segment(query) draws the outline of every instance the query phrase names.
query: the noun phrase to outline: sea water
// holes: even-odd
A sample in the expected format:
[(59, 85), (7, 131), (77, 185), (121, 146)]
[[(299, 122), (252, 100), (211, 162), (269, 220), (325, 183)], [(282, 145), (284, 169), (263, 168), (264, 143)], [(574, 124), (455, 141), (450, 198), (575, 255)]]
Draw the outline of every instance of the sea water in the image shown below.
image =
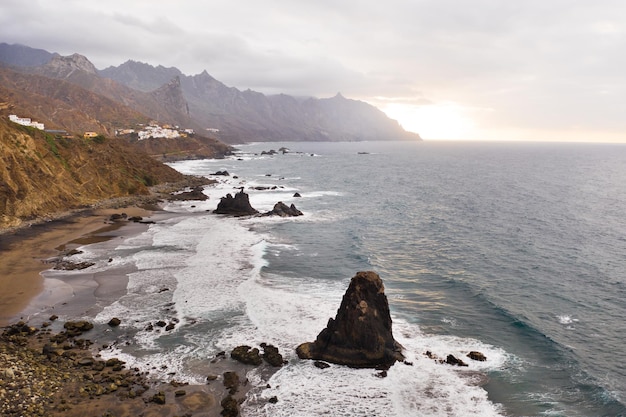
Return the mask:
[[(626, 145), (495, 143), (267, 143), (246, 145), (228, 159), (176, 162), (171, 166), (184, 173), (214, 177), (220, 183), (205, 188), (207, 202), (171, 202), (164, 208), (173, 214), (141, 234), (111, 246), (89, 245), (79, 257), (96, 262), (95, 270), (132, 265), (126, 296), (102, 308), (94, 320), (104, 324), (112, 317), (123, 318), (121, 327), (109, 330), (117, 341), (106, 353), (160, 377), (203, 383), (210, 370), (208, 363), (218, 352), (241, 345), (276, 344), (289, 362), (266, 381), (254, 370), (246, 377), (264, 388), (251, 390), (242, 408), (243, 416), (497, 416), (501, 415), (590, 416), (626, 415), (625, 316), (626, 192)], [(321, 370), (295, 356), (295, 346), (314, 339), (335, 313), (351, 277), (359, 270), (373, 270), (382, 277), (392, 313), (394, 337), (404, 346), (408, 364), (395, 364), (383, 379), (373, 370), (336, 366)], [(212, 214), (220, 198), (243, 187), (250, 196), (252, 206), (264, 213), (277, 202), (294, 203), (305, 215), (294, 218), (261, 217), (233, 218)], [(443, 359), (450, 353), (470, 364), (466, 369), (440, 363), (424, 355), (426, 351)], [(465, 357), (470, 350), (481, 351), (488, 359), (481, 363)], [(157, 319), (176, 325), (174, 330), (153, 329)], [(261, 154), (282, 147), (290, 148), (288, 153)], [(226, 169), (231, 176), (211, 176)], [(278, 403), (267, 402), (276, 395)]]

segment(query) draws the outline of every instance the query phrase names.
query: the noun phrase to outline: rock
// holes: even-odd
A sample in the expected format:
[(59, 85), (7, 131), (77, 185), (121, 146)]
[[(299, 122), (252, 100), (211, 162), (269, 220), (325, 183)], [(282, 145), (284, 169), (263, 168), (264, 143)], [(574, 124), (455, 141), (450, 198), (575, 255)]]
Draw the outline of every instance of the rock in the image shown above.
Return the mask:
[(109, 320), (108, 325), (112, 327), (116, 327), (120, 325), (121, 324), (121, 320), (119, 318), (115, 317)]
[(159, 392), (155, 394), (151, 397), (150, 401), (156, 403), (156, 404), (160, 404), (162, 405), (166, 403), (166, 399), (165, 394), (163, 391), (159, 391)]
[(258, 214), (258, 211), (251, 206), (249, 200), (249, 195), (241, 191), (236, 193), (234, 197), (230, 194), (225, 195), (227, 196), (221, 198), (214, 213), (219, 214), (225, 214), (237, 216), (241, 216)]
[(111, 221), (118, 221), (126, 219), (128, 217), (126, 213), (115, 213), (111, 215), (109, 219)]
[(70, 321), (63, 324), (69, 337), (73, 337), (81, 335), (81, 334), (94, 328), (93, 324), (87, 321)]
[(203, 193), (203, 186), (195, 186), (191, 191), (187, 191), (175, 194), (171, 194), (169, 198), (170, 201), (183, 201), (196, 200), (203, 201), (208, 199), (207, 195)]
[(156, 326), (160, 327), (164, 327), (168, 324), (165, 321), (161, 320), (160, 320), (156, 322)]
[(329, 319), (327, 327), (321, 331), (314, 342), (304, 343), (298, 346), (296, 352), (301, 359), (310, 359), (321, 360), (357, 368), (378, 368), (385, 369), (391, 366), (397, 361), (403, 361), (402, 346), (393, 339), (391, 318), (387, 298), (384, 292), (384, 285), (377, 273), (370, 271), (357, 273), (351, 280), (349, 287), (344, 295), (335, 319)]
[(225, 170), (223, 171), (218, 171), (210, 175), (219, 176), (230, 176), (229, 172)]
[(470, 359), (478, 361), (485, 361), (487, 360), (486, 356), (482, 353), (477, 351), (472, 351), (467, 354), (467, 355)]
[(106, 359), (105, 365), (106, 367), (110, 367), (115, 368), (120, 367), (125, 364), (125, 362), (120, 360), (117, 358), (111, 358), (107, 360)]
[(274, 397), (269, 398), (268, 402), (274, 404), (275, 404), (279, 401), (278, 400), (277, 396), (272, 396)]
[(94, 363), (94, 359), (90, 357), (86, 357), (78, 359), (76, 363), (81, 366), (92, 366)]
[(55, 265), (53, 269), (56, 270), (82, 270), (95, 265), (95, 263), (86, 261), (82, 262), (75, 263), (70, 261), (60, 259), (55, 261)]
[(176, 390), (174, 394), (175, 394), (176, 398), (177, 397), (185, 396), (186, 395), (186, 391), (184, 390)]
[(295, 192), (297, 193), (294, 193), (293, 197), (295, 198), (299, 198), (302, 197), (300, 193), (299, 192)]
[(236, 393), (240, 384), (240, 380), (238, 375), (236, 372), (228, 371), (223, 374), (223, 383), (224, 387), (228, 389), (231, 394), (232, 394)]
[(451, 354), (449, 354), (446, 358), (446, 363), (451, 365), (464, 366), (469, 366), (462, 361), (462, 360), (457, 358)]
[(239, 404), (236, 399), (231, 396), (233, 395), (229, 395), (223, 399), (220, 403), (223, 409), (220, 414), (225, 417), (235, 417), (239, 416), (240, 411)]
[(320, 369), (326, 369), (330, 367), (331, 366), (327, 363), (322, 361), (314, 361), (314, 366), (315, 366)]
[(266, 216), (277, 215), (281, 217), (291, 217), (300, 216), (304, 214), (300, 210), (299, 211), (293, 203), (291, 206), (288, 206), (282, 202), (277, 202), (272, 210), (262, 215)]
[(262, 356), (265, 361), (272, 366), (276, 367), (280, 367), (283, 365), (284, 361), (283, 357), (279, 352), (278, 348), (272, 345), (268, 345), (262, 342), (261, 347), (263, 348), (263, 352)]
[(140, 216), (133, 216), (129, 218), (128, 221), (136, 222), (140, 222), (144, 219)]
[(244, 364), (254, 365), (256, 366), (261, 365), (262, 361), (261, 357), (257, 348), (253, 348), (253, 349), (249, 346), (242, 345), (235, 348), (231, 353), (231, 358), (232, 358)]

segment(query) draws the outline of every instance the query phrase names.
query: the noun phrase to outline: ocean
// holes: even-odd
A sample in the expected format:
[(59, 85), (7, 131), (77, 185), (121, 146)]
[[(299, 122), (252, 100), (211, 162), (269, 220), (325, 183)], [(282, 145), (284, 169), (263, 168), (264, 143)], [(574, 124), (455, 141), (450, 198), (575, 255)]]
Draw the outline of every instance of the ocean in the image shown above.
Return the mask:
[[(169, 214), (135, 237), (85, 246), (79, 258), (96, 262), (95, 270), (106, 274), (107, 268), (130, 268), (127, 293), (98, 309), (92, 319), (103, 324), (113, 317), (123, 318), (121, 327), (109, 330), (113, 345), (102, 355), (115, 356), (156, 376), (204, 384), (210, 361), (218, 352), (243, 344), (274, 343), (289, 362), (269, 378), (252, 370), (247, 377), (254, 386), (242, 408), (243, 416), (615, 416), (626, 415), (626, 300), (626, 145), (545, 143), (363, 142), (359, 143), (257, 143), (240, 146), (235, 156), (220, 160), (183, 161), (170, 164), (180, 172), (217, 178), (218, 185), (205, 187), (208, 201), (172, 202), (165, 207)], [(403, 345), (410, 365), (396, 364), (383, 379), (373, 370), (333, 366), (323, 371), (296, 357), (295, 346), (314, 339), (336, 312), (351, 277), (360, 270), (373, 270), (382, 277), (392, 313), (394, 337)], [(231, 218), (210, 213), (225, 193), (234, 193), (244, 186), (253, 207), (264, 213), (277, 202), (294, 203), (305, 215), (294, 218), (257, 217)], [(427, 358), (426, 351), (444, 359), (449, 353), (464, 359), (470, 365), (462, 369)], [(158, 319), (176, 324), (174, 331), (149, 331), (146, 327)], [(464, 356), (470, 351), (481, 351), (488, 359), (479, 363)], [(54, 280), (72, 272), (48, 272), (43, 275)], [(289, 153), (260, 154), (285, 147)], [(226, 169), (228, 177), (210, 175)]]

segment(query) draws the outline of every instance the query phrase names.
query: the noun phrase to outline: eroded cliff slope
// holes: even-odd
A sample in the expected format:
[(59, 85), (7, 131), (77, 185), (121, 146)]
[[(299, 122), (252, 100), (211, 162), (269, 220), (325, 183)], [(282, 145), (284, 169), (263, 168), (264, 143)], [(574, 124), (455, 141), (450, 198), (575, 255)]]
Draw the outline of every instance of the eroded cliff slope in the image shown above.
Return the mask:
[(20, 225), (25, 221), (50, 215), (69, 209), (79, 208), (107, 198), (148, 193), (148, 186), (164, 182), (181, 181), (184, 175), (140, 152), (136, 152), (120, 141), (113, 139), (95, 140), (56, 137), (39, 130), (18, 125), (8, 121), (6, 115), (0, 113), (0, 228)]

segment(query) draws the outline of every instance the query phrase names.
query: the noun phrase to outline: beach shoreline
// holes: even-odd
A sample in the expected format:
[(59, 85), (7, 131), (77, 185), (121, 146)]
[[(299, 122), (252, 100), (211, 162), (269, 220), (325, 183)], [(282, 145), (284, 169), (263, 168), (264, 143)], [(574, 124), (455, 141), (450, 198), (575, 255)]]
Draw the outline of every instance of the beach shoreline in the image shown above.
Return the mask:
[[(151, 222), (157, 222), (180, 214), (165, 211), (156, 199), (139, 198), (102, 201), (97, 207), (65, 213), (52, 220), (48, 219), (11, 231), (4, 230), (0, 235), (0, 251), (3, 261), (0, 267), (0, 327), (5, 332), (0, 338), (0, 369), (7, 382), (0, 381), (0, 402), (26, 416), (45, 415), (79, 416), (95, 412), (99, 415), (156, 415), (170, 417), (177, 415), (218, 416), (227, 407), (223, 401), (230, 400), (230, 407), (238, 408), (250, 390), (258, 388), (247, 382), (246, 374), (255, 367), (237, 362), (226, 352), (210, 361), (206, 384), (191, 384), (176, 382), (175, 375), (166, 380), (139, 373), (137, 369), (99, 370), (98, 366), (106, 362), (99, 355), (106, 345), (96, 346), (100, 333), (107, 332), (108, 324), (94, 323), (95, 329), (83, 336), (96, 338), (93, 342), (88, 340), (86, 348), (79, 348), (80, 343), (73, 340), (57, 344), (54, 337), (65, 332), (62, 321), (96, 316), (99, 311), (126, 294), (129, 274), (133, 272), (132, 266), (112, 264), (105, 273), (87, 269), (67, 272), (51, 270), (57, 259), (72, 261), (71, 251), (88, 244), (108, 245), (113, 249), (119, 240), (131, 238), (147, 230)], [(24, 391), (40, 399), (30, 405), (27, 398), (21, 398)], [(46, 345), (57, 346), (58, 357), (46, 353)], [(264, 364), (262, 373), (269, 377), (275, 370)], [(72, 375), (72, 378), (59, 377), (48, 383), (49, 375)], [(15, 339), (6, 335), (21, 328)], [(234, 387), (227, 374), (236, 374)], [(134, 216), (141, 216), (141, 222), (127, 220)], [(82, 366), (86, 362), (93, 361), (94, 365)], [(117, 381), (131, 386), (118, 385)]]
[(141, 195), (113, 198), (100, 201), (87, 208), (69, 210), (33, 220), (16, 227), (0, 229), (0, 253), (2, 261), (0, 265), (0, 328), (20, 319), (22, 312), (33, 313), (33, 308), (29, 305), (40, 297), (39, 304), (54, 301), (45, 298), (44, 291), (55, 292), (46, 286), (42, 273), (54, 266), (46, 261), (78, 246), (112, 238), (116, 235), (130, 235), (146, 229), (146, 225), (121, 219), (121, 221), (110, 221), (111, 215), (124, 213), (128, 216), (150, 217), (162, 210), (160, 203), (175, 192), (200, 185), (206, 185), (214, 182), (204, 177), (189, 177), (185, 180), (177, 183), (167, 183), (152, 187), (149, 195)]

